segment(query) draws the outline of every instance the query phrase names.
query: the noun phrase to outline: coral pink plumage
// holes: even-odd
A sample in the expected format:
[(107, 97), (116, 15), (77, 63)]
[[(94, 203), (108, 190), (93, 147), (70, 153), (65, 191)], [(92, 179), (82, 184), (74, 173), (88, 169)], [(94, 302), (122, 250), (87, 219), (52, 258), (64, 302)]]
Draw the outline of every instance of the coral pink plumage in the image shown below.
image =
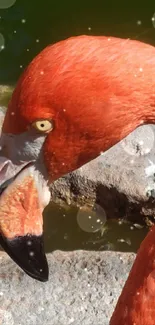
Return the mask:
[(141, 245), (139, 250), (135, 261), (128, 278), (121, 295), (119, 299), (115, 310), (110, 322), (110, 325), (155, 325), (155, 226), (153, 226), (144, 240)]
[[(124, 137), (132, 131), (139, 125), (147, 121), (148, 117), (154, 121), (154, 115), (152, 111), (155, 105), (155, 94), (152, 87), (154, 82), (155, 66), (155, 47), (135, 41), (114, 38), (81, 36), (76, 38), (71, 38), (48, 47), (39, 54), (32, 62), (25, 71), (18, 83), (9, 106), (9, 109), (3, 127), (4, 132), (19, 133), (26, 129), (33, 120), (41, 117), (54, 119), (56, 126), (45, 145), (45, 159), (50, 173), (50, 165), (53, 160), (53, 170), (51, 178), (55, 179), (94, 158), (98, 155), (100, 151), (106, 150)], [(64, 164), (58, 171), (59, 162), (63, 160)], [(88, 134), (87, 138), (81, 136), (84, 132)], [(52, 146), (55, 153), (55, 158), (50, 148)], [(17, 122), (10, 123), (13, 119)], [(78, 156), (78, 160), (73, 158)], [(11, 115), (12, 110), (15, 114)]]

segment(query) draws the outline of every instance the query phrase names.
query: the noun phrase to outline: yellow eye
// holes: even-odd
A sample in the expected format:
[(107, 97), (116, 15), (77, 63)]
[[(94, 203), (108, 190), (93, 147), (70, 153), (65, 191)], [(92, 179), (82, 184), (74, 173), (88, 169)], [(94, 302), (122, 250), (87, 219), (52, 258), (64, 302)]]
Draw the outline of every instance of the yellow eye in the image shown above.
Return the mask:
[(52, 121), (46, 120), (39, 120), (37, 121), (36, 121), (32, 124), (34, 128), (36, 128), (38, 131), (46, 133), (47, 132), (51, 131), (53, 129), (53, 125)]

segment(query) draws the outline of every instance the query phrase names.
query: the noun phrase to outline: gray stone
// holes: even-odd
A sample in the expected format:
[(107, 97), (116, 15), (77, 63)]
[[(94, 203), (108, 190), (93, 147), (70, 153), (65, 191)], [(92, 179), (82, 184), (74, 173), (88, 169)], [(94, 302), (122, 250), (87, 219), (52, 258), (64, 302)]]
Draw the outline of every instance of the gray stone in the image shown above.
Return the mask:
[(143, 219), (149, 224), (148, 220), (155, 216), (154, 200), (155, 198), (155, 125), (145, 125), (138, 128), (123, 140), (104, 153), (101, 153), (101, 156), (72, 173), (58, 180), (53, 184), (51, 186), (52, 200), (59, 202), (67, 202), (67, 204), (78, 204), (82, 205), (87, 203), (91, 204), (95, 202), (101, 205), (105, 210), (108, 217), (126, 217), (131, 220), (140, 221)]
[(54, 253), (47, 256), (48, 258), (50, 273), (50, 277), (48, 283), (42, 283), (35, 281), (22, 272), (11, 260), (5, 253), (0, 253), (0, 324), (5, 325), (76, 325), (108, 325), (110, 318), (130, 269), (134, 261), (135, 255), (131, 253), (99, 252), (78, 251), (70, 252), (65, 252), (55, 251)]

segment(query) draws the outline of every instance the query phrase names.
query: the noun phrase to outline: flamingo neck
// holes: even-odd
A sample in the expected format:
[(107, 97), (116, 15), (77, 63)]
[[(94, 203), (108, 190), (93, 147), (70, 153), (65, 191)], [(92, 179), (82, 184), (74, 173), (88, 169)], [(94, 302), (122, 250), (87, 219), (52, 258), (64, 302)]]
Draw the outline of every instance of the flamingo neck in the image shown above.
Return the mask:
[(155, 325), (155, 239), (155, 224), (150, 230), (148, 234), (143, 241), (141, 245), (134, 263), (120, 297), (118, 301), (110, 322), (110, 325), (148, 325)]

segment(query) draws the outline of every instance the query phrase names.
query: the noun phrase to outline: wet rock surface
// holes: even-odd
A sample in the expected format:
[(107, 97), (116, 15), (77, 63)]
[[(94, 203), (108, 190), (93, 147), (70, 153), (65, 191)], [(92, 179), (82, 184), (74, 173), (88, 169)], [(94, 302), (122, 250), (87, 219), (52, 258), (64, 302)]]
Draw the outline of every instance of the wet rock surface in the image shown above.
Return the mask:
[(155, 197), (155, 125), (145, 125), (138, 128), (127, 137), (109, 150), (96, 159), (85, 165), (76, 171), (58, 180), (53, 184), (51, 185), (52, 199), (57, 202), (65, 202), (68, 204), (81, 204), (96, 202), (104, 208), (108, 217), (116, 218), (119, 217), (126, 217), (131, 220), (137, 221), (141, 221), (145, 220), (149, 225), (155, 216), (155, 207), (154, 203)]
[(49, 264), (50, 276), (48, 283), (41, 283), (32, 279), (22, 272), (11, 260), (5, 253), (0, 252), (0, 324), (5, 325), (68, 325), (108, 325), (110, 318), (130, 269), (134, 261), (135, 255), (131, 253), (101, 252), (76, 251), (72, 252), (64, 252), (56, 251), (52, 254), (47, 255)]

